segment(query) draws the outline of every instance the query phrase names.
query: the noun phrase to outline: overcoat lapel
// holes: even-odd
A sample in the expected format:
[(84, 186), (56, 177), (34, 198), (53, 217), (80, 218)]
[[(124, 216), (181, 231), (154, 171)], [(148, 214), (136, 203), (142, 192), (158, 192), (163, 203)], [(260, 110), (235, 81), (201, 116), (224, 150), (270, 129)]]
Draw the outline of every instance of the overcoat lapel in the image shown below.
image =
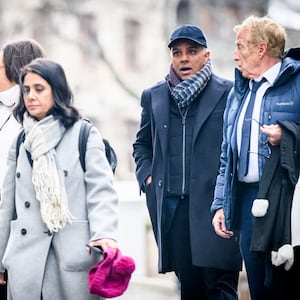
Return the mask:
[[(222, 86), (218, 84), (214, 84), (215, 80), (214, 82), (213, 77), (210, 82), (201, 94), (199, 100), (198, 98), (199, 103), (199, 107), (195, 120), (195, 126), (193, 132), (193, 142), (194, 142), (202, 126), (205, 122), (206, 120), (218, 104), (225, 90)], [(205, 98), (205, 99), (209, 99), (209, 101), (203, 101), (201, 100)]]

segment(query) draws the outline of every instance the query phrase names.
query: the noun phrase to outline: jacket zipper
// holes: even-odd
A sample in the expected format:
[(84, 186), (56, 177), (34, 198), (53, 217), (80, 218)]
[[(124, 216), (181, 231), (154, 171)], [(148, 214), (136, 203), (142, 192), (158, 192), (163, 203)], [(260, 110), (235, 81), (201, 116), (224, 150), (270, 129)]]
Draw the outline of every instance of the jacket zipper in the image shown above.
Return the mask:
[(180, 112), (182, 117), (182, 176), (183, 176), (182, 180), (181, 197), (185, 196), (184, 195), (185, 188), (186, 182), (185, 183), (186, 177), (185, 179), (186, 171), (185, 157), (186, 149), (186, 119), (189, 108), (189, 106), (183, 114), (180, 110)]

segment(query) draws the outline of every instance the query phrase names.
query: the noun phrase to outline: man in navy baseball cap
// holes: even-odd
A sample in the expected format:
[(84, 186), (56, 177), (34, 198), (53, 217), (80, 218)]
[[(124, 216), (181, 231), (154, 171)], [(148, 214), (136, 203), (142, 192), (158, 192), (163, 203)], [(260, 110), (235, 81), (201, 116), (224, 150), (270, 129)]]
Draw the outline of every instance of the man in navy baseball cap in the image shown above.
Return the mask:
[(133, 147), (133, 154), (136, 164), (136, 175), (141, 191), (145, 192), (149, 214), (158, 249), (158, 273), (174, 272), (180, 283), (180, 300), (208, 299), (213, 300), (238, 300), (237, 292), (239, 273), (242, 266), (238, 240), (235, 235), (230, 239), (223, 239), (217, 236), (213, 228), (210, 207), (214, 197), (213, 190), (219, 167), (219, 159), (223, 129), (223, 114), (229, 93), (232, 87), (232, 82), (215, 74), (212, 70), (212, 64), (206, 38), (202, 30), (194, 25), (185, 24), (174, 29), (167, 43), (170, 54), (170, 62), (168, 71), (163, 80), (142, 92), (141, 103), (142, 110), (140, 124)]
[(175, 30), (170, 36), (168, 47), (172, 49), (174, 42), (180, 39), (186, 39), (191, 40), (204, 47), (207, 48), (207, 41), (204, 32), (198, 26), (185, 24), (186, 25), (182, 25)]

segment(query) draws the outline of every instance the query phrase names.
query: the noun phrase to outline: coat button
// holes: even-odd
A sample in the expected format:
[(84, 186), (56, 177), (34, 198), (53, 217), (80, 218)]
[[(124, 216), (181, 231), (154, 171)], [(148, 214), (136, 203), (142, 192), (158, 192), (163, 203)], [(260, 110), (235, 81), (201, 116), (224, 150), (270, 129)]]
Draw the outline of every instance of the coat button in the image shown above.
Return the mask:
[(158, 185), (160, 187), (162, 187), (163, 183), (162, 185), (162, 180), (159, 180)]
[(52, 236), (52, 232), (51, 234), (50, 230), (48, 230), (43, 233), (45, 233), (49, 236)]
[(21, 176), (20, 172), (17, 172), (16, 174), (16, 178), (20, 178)]
[(64, 172), (64, 176), (67, 177), (68, 175), (68, 171), (66, 170), (62, 171)]
[(24, 235), (28, 234), (27, 233), (27, 230), (24, 228), (21, 229), (21, 234)]
[(24, 205), (25, 205), (26, 208), (29, 208), (30, 206), (30, 202), (29, 201), (25, 201)]

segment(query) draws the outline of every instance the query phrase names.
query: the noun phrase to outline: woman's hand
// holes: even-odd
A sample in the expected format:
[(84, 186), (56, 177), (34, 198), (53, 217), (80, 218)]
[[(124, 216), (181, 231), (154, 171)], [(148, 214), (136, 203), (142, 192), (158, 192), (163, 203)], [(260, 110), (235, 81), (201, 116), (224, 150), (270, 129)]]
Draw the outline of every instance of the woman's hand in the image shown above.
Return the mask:
[(212, 221), (212, 224), (216, 233), (220, 236), (224, 238), (230, 238), (233, 236), (233, 232), (226, 229), (225, 222), (224, 214), (223, 209), (220, 209), (216, 211)]
[[(104, 251), (108, 248), (114, 248), (116, 250), (118, 249), (118, 245), (116, 241), (112, 239), (104, 238), (102, 239), (96, 240), (89, 242), (89, 245), (92, 246), (97, 247), (101, 247), (103, 250)], [(86, 247), (87, 251), (90, 255), (91, 251), (90, 248)]]

